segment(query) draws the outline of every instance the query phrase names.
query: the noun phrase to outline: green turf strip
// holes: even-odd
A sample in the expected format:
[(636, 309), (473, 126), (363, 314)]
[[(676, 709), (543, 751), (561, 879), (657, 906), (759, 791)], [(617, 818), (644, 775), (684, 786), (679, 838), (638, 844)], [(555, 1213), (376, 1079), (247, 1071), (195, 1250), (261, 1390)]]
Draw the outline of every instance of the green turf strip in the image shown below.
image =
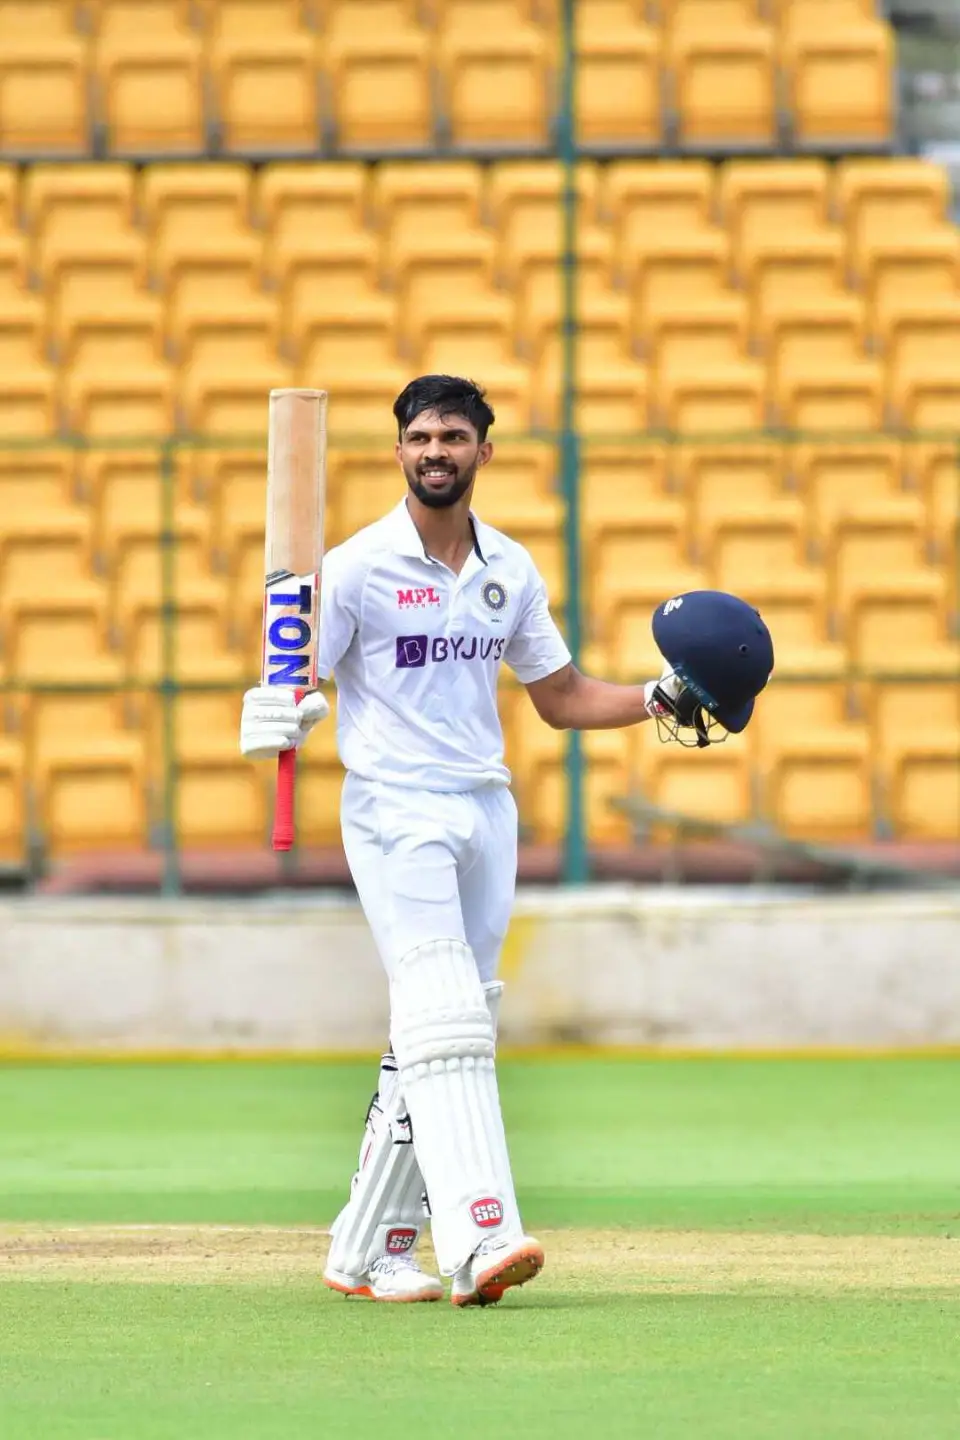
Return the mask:
[[(766, 1061), (504, 1061), (501, 1085), (517, 1179), (530, 1224), (615, 1224), (960, 1235), (960, 1061), (947, 1059)], [(0, 1066), (0, 1219), (94, 1222), (326, 1223), (341, 1203), (355, 1161), (362, 1117), (373, 1079), (371, 1065), (230, 1064)]]
[(392, 1440), (504, 1440), (654, 1437), (665, 1440), (794, 1440), (870, 1437), (875, 1440), (953, 1440), (960, 1431), (956, 1303), (934, 1295), (863, 1294), (826, 1300), (805, 1296), (625, 1296), (531, 1290), (495, 1311), (458, 1313), (450, 1307), (376, 1307), (347, 1302), (299, 1283), (283, 1288), (19, 1283), (0, 1287), (5, 1317), (0, 1350), (0, 1432), (6, 1440), (292, 1440), (388, 1437)]

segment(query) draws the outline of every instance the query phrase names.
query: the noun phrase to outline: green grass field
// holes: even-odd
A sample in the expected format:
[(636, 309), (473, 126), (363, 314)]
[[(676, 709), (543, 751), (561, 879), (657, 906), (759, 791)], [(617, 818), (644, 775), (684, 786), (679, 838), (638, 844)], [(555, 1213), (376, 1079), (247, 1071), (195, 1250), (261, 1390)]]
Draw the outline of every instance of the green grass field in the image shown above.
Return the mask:
[(0, 1065), (0, 1437), (4, 1440), (268, 1440), (381, 1435), (387, 1440), (651, 1437), (797, 1437), (957, 1437), (960, 1426), (960, 1062), (945, 1060), (661, 1061), (577, 1058), (503, 1061), (502, 1085), (517, 1179), (528, 1227), (545, 1239), (549, 1259), (541, 1280), (488, 1311), (457, 1312), (450, 1305), (391, 1307), (344, 1301), (319, 1285), (326, 1225), (344, 1197), (374, 1068), (366, 1064)]

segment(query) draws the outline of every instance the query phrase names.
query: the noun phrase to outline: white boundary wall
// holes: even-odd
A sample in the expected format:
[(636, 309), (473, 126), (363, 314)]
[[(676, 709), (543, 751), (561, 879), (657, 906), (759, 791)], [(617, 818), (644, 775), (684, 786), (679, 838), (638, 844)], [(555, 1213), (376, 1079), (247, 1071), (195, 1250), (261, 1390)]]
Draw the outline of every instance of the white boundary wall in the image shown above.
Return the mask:
[[(532, 1045), (572, 1041), (687, 1049), (828, 1046), (916, 1046), (960, 1044), (960, 889), (957, 894), (810, 898), (784, 891), (599, 888), (572, 895), (548, 890), (522, 893), (502, 962), (507, 983), (501, 1036), (507, 1044)], [(0, 903), (0, 1050), (10, 1053), (73, 1050), (137, 1053), (251, 1051), (352, 1052), (380, 1049), (387, 1034), (387, 990), (361, 912), (350, 902), (321, 895), (244, 900), (12, 900)]]

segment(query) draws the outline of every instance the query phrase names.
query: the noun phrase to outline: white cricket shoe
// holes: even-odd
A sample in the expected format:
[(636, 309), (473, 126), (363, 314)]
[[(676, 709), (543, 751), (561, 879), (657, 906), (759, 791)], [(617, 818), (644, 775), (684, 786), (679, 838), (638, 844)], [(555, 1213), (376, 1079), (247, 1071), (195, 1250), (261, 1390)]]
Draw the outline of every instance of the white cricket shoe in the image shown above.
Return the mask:
[(537, 1276), (544, 1264), (544, 1252), (539, 1242), (527, 1235), (512, 1239), (505, 1238), (490, 1238), (483, 1241), (468, 1262), (457, 1271), (452, 1284), (451, 1301), (456, 1306), (488, 1305), (498, 1303), (507, 1289), (522, 1285)]
[(411, 1255), (384, 1255), (374, 1260), (363, 1276), (353, 1277), (329, 1268), (324, 1272), (323, 1281), (328, 1287), (348, 1296), (367, 1298), (375, 1301), (404, 1303), (437, 1301), (442, 1298), (443, 1288), (440, 1280), (423, 1271)]

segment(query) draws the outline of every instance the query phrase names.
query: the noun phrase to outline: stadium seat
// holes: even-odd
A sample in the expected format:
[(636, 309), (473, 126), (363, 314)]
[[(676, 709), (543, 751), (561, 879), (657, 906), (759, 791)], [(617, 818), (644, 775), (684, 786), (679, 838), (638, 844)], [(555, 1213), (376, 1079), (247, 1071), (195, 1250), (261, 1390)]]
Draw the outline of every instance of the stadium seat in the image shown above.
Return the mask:
[(789, 390), (794, 379), (818, 374), (835, 366), (855, 364), (864, 356), (865, 320), (863, 302), (855, 295), (837, 295), (808, 300), (806, 304), (768, 321), (767, 348), (772, 397)]
[(825, 230), (798, 235), (772, 236), (755, 241), (745, 281), (750, 291), (753, 327), (762, 343), (766, 343), (771, 329), (782, 316), (791, 316), (811, 305), (844, 296), (846, 251), (843, 235), (838, 231)]
[(648, 506), (667, 502), (667, 450), (663, 444), (657, 443), (635, 445), (587, 442), (582, 449), (580, 480), (581, 529), (584, 544), (590, 553), (603, 535), (642, 521)]
[[(290, 241), (295, 240), (298, 248), (311, 240), (338, 234), (353, 235), (363, 223), (368, 183), (368, 169), (360, 162), (345, 162), (327, 166), (311, 163), (281, 163), (264, 165), (254, 181), (252, 207), (256, 221), (269, 231), (271, 253), (281, 257)], [(277, 274), (282, 273), (282, 263), (274, 266)]]
[(951, 380), (956, 378), (956, 363), (960, 348), (960, 294), (954, 299), (927, 302), (910, 313), (903, 314), (892, 324), (888, 333), (888, 399), (893, 413), (902, 417), (911, 397), (931, 382), (935, 387), (941, 379)]
[(832, 603), (837, 616), (848, 616), (861, 597), (885, 594), (898, 598), (944, 594), (944, 579), (924, 563), (922, 519), (918, 516), (906, 520), (900, 513), (889, 516), (882, 513), (844, 516), (835, 523), (827, 559), (832, 585)]
[(193, 165), (153, 165), (144, 170), (138, 198), (145, 225), (151, 236), (151, 258), (153, 270), (166, 278), (175, 273), (178, 263), (195, 257), (202, 263), (212, 254), (220, 254), (225, 263), (245, 258), (259, 260), (260, 244), (250, 230), (250, 172), (246, 166), (231, 163), (214, 167)]
[(308, 33), (252, 33), (241, 37), (220, 33), (212, 46), (208, 71), (224, 153), (309, 153), (318, 150), (320, 142), (320, 108), (313, 39)]
[(93, 451), (81, 458), (80, 483), (94, 513), (93, 545), (95, 550), (107, 563), (133, 540), (148, 539), (159, 541), (162, 532), (169, 531), (178, 543), (184, 539), (199, 540), (205, 549), (210, 547), (211, 519), (208, 509), (184, 493), (185, 487), (175, 460), (162, 458), (156, 449), (126, 452), (112, 449), (105, 451)]
[(7, 864), (19, 865), (24, 861), (27, 837), (24, 796), (25, 786), (25, 762), (23, 746), (20, 740), (10, 735), (1, 735), (0, 740), (0, 861)]
[(897, 441), (852, 439), (845, 442), (800, 443), (792, 449), (790, 456), (791, 481), (805, 502), (809, 534), (822, 544), (831, 535), (838, 521), (849, 515), (855, 516), (865, 508), (874, 510), (905, 498), (902, 486), (904, 459), (901, 445)]
[(904, 593), (876, 593), (866, 592), (852, 604), (847, 623), (849, 655), (854, 665), (872, 674), (887, 672), (944, 674), (955, 673), (960, 680), (960, 653), (955, 642), (949, 639), (944, 616), (944, 587), (935, 576), (927, 579), (926, 593), (917, 593), (916, 584)]
[(763, 779), (764, 814), (786, 837), (838, 843), (872, 838), (874, 815), (869, 760), (869, 739), (861, 729), (848, 728), (828, 731), (811, 730), (805, 735), (796, 734), (780, 747)]
[(959, 669), (952, 675), (924, 679), (920, 675), (874, 681), (867, 690), (867, 707), (877, 760), (883, 770), (889, 772), (901, 756), (925, 736), (953, 735), (956, 744), (960, 744), (960, 686), (956, 683), (960, 675)]
[(444, 35), (437, 54), (442, 95), (442, 120), (455, 147), (522, 146), (528, 148), (547, 145), (550, 136), (548, 44), (535, 30), (471, 32), (457, 29)]
[(435, 22), (442, 33), (453, 33), (457, 31), (472, 33), (493, 30), (523, 30), (537, 17), (535, 0), (426, 0), (426, 12)]
[(617, 272), (632, 296), (634, 323), (638, 336), (645, 344), (649, 343), (651, 328), (659, 317), (685, 311), (701, 301), (708, 303), (729, 298), (726, 281), (729, 250), (727, 238), (721, 232), (704, 230), (698, 233), (677, 233), (660, 238), (653, 232), (642, 241), (642, 247), (630, 252), (621, 251)]
[(0, 372), (14, 371), (22, 367), (31, 368), (44, 359), (44, 308), (42, 302), (34, 296), (23, 295), (19, 300), (5, 303), (0, 299)]
[(746, 433), (761, 428), (764, 417), (764, 375), (762, 367), (753, 361), (744, 360), (710, 367), (699, 373), (682, 372), (663, 377), (657, 387), (655, 414), (663, 420), (669, 429), (706, 438), (722, 433)]
[(31, 0), (28, 4), (21, 0), (3, 0), (0, 4), (0, 43), (36, 39), (37, 35), (64, 36), (72, 33), (74, 16), (72, 12), (74, 7), (59, 0)]
[(20, 185), (18, 171), (14, 165), (0, 163), (0, 232), (13, 228), (19, 224), (20, 212)]
[(717, 522), (727, 515), (740, 515), (751, 510), (762, 515), (786, 497), (784, 486), (785, 457), (781, 447), (771, 442), (745, 443), (730, 441), (716, 444), (680, 444), (671, 458), (674, 480), (688, 514), (688, 523), (704, 537), (712, 536)]
[(789, 429), (800, 432), (829, 434), (843, 432), (862, 433), (874, 431), (883, 425), (883, 370), (878, 362), (866, 358), (844, 362), (830, 361), (817, 370), (789, 375), (779, 382), (775, 396), (776, 415)]
[(906, 839), (956, 841), (960, 835), (960, 753), (956, 733), (945, 732), (920, 741), (905, 752), (895, 772), (892, 784), (891, 819), (896, 833)]
[(679, 296), (676, 310), (649, 317), (649, 345), (654, 371), (661, 381), (682, 374), (694, 374), (715, 366), (735, 365), (745, 356), (747, 336), (747, 310), (742, 297), (733, 294), (714, 299), (698, 298), (684, 308)]
[(189, 0), (93, 0), (85, 6), (99, 38), (156, 36), (182, 33), (190, 29), (191, 11)]
[(52, 369), (39, 364), (29, 369), (18, 369), (5, 375), (0, 390), (0, 436), (20, 440), (47, 437), (55, 430), (56, 399), (56, 372)]
[(925, 160), (897, 157), (883, 160), (841, 160), (836, 169), (833, 190), (834, 206), (850, 237), (855, 253), (872, 240), (899, 236), (907, 240), (929, 230), (939, 228), (948, 217), (950, 200), (948, 176), (946, 170)]
[(0, 150), (20, 155), (38, 154), (81, 155), (89, 149), (89, 84), (86, 43), (77, 36), (49, 36), (41, 40), (31, 26), (30, 36), (0, 39)]
[(919, 492), (926, 508), (927, 535), (935, 558), (949, 564), (956, 553), (960, 515), (960, 448), (955, 443), (943, 442), (922, 443), (906, 447), (906, 463), (911, 485)]
[(164, 548), (160, 538), (145, 535), (130, 540), (111, 559), (109, 578), (112, 589), (112, 615), (119, 636), (129, 643), (133, 625), (141, 615), (157, 615), (166, 595), (181, 609), (225, 615), (225, 581), (210, 572), (204, 545), (199, 537), (183, 536), (175, 548), (169, 573), (165, 575)]
[(336, 40), (366, 40), (372, 35), (390, 35), (408, 31), (416, 25), (418, 18), (415, 0), (330, 0), (323, 8), (323, 19), (326, 35)]
[(470, 161), (386, 162), (377, 165), (372, 179), (371, 210), (386, 230), (394, 232), (399, 225), (418, 226), (451, 224), (458, 229), (474, 227), (480, 223), (485, 185), (482, 172)]
[(24, 220), (33, 235), (38, 268), (43, 269), (42, 256), (49, 247), (68, 253), (71, 246), (83, 253), (88, 253), (94, 239), (102, 242), (106, 234), (125, 234), (135, 219), (134, 168), (125, 164), (103, 162), (98, 164), (42, 165), (31, 167), (24, 175), (19, 197)]
[(747, 20), (739, 24), (718, 15), (716, 22), (676, 27), (669, 40), (668, 61), (675, 77), (678, 143), (687, 148), (722, 145), (772, 147), (776, 139), (775, 46), (770, 28)]
[(268, 44), (275, 37), (307, 33), (304, 28), (305, 10), (308, 16), (313, 6), (303, 6), (299, 0), (200, 0), (200, 8), (209, 40), (214, 45), (225, 42), (254, 40)]
[(363, 33), (331, 38), (325, 45), (325, 61), (330, 93), (331, 114), (338, 146), (344, 150), (426, 149), (434, 140), (428, 43), (426, 37), (417, 31), (379, 32), (368, 24)]
[(69, 599), (41, 595), (18, 604), (7, 655), (10, 676), (26, 686), (37, 685), (56, 686), (71, 682), (119, 687), (123, 679), (122, 658), (116, 650), (109, 648), (107, 632), (107, 594), (105, 586), (97, 605), (79, 606)]
[(743, 737), (732, 737), (720, 745), (695, 754), (659, 743), (654, 725), (642, 729), (639, 745), (639, 772), (644, 797), (659, 809), (669, 813), (659, 824), (653, 815), (650, 821), (655, 836), (664, 838), (671, 831), (670, 816), (723, 824), (742, 824), (751, 820), (752, 804), (748, 747)]
[(736, 272), (742, 280), (747, 276), (754, 254), (775, 251), (784, 238), (822, 232), (828, 220), (830, 174), (823, 160), (804, 159), (785, 162), (729, 161), (720, 168), (718, 188), (719, 211), (731, 237)]
[(175, 428), (174, 382), (168, 367), (159, 362), (120, 370), (91, 368), (67, 372), (61, 383), (60, 402), (66, 427), (72, 432), (89, 438), (140, 441), (149, 437), (166, 438)]
[(854, 284), (863, 289), (876, 306), (893, 305), (906, 296), (914, 303), (923, 297), (956, 294), (960, 272), (960, 238), (955, 227), (944, 226), (907, 234), (897, 231), (873, 233), (850, 251), (850, 268)]
[(708, 514), (699, 530), (699, 542), (714, 588), (740, 593), (747, 587), (796, 584), (796, 577), (806, 577), (807, 567), (804, 539), (804, 514), (802, 504), (786, 496), (757, 509), (749, 501), (740, 509), (731, 505), (718, 513)]
[[(660, 142), (662, 131), (662, 73), (659, 35), (652, 27), (634, 25), (581, 33), (578, 44), (575, 103), (578, 139), (581, 145), (652, 147)], [(583, 20), (588, 21), (592, 7), (587, 6)]]
[(177, 604), (166, 622), (161, 612), (162, 601), (153, 605), (141, 604), (127, 622), (124, 654), (129, 678), (138, 684), (154, 684), (166, 676), (186, 685), (215, 683), (240, 686), (249, 674), (241, 650), (228, 645), (225, 624), (225, 607), (221, 599), (216, 605)]
[(32, 802), (47, 849), (53, 857), (81, 851), (142, 849), (147, 845), (147, 821), (144, 738), (122, 726), (117, 700), (113, 695), (35, 697), (31, 703), (29, 739)]
[(230, 370), (203, 368), (187, 365), (180, 373), (178, 407), (186, 429), (198, 434), (225, 436), (235, 441), (252, 440), (264, 432), (267, 422), (267, 398), (272, 388), (284, 388), (292, 383), (291, 367), (278, 360), (267, 362), (239, 363)]
[(866, 144), (881, 145), (889, 141), (892, 131), (893, 47), (890, 29), (881, 22), (865, 20), (861, 23), (806, 28), (786, 34), (781, 51), (796, 144), (803, 146), (829, 145), (841, 148)]
[(600, 179), (599, 200), (601, 214), (621, 233), (621, 249), (628, 233), (633, 232), (640, 242), (651, 236), (703, 229), (714, 222), (714, 171), (704, 160), (663, 161), (652, 164), (648, 161), (614, 159)]
[(614, 529), (601, 529), (593, 546), (582, 550), (584, 590), (591, 613), (600, 627), (605, 627), (611, 614), (621, 602), (655, 587), (663, 594), (673, 593), (672, 574), (684, 570), (687, 561), (686, 540), (686, 518), (681, 504), (665, 500), (645, 508), (641, 514)]
[(200, 40), (186, 32), (154, 35), (135, 32), (109, 36), (98, 44), (96, 65), (102, 91), (103, 121), (109, 151), (115, 155), (196, 155), (202, 153), (206, 143)]

